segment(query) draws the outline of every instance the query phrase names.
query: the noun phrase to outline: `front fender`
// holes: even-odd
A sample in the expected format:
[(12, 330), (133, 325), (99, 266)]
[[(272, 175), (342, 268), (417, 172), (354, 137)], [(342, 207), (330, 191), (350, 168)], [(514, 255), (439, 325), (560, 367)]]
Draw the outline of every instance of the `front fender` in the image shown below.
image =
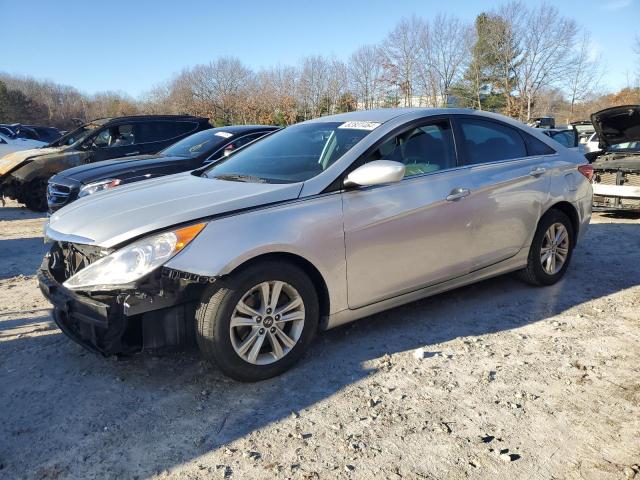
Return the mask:
[(83, 164), (88, 157), (88, 153), (84, 152), (73, 151), (67, 152), (61, 155), (38, 157), (34, 158), (27, 163), (14, 170), (11, 174), (17, 180), (25, 183), (37, 178), (48, 178), (64, 170)]
[(346, 289), (346, 269), (341, 194), (335, 193), (305, 198), (270, 207), (261, 208), (212, 220), (198, 236), (180, 253), (165, 265), (169, 268), (203, 276), (215, 277), (229, 274), (248, 261), (262, 255), (272, 253), (286, 253), (296, 255), (313, 264), (323, 277), (329, 292), (331, 313), (345, 309), (347, 304)]

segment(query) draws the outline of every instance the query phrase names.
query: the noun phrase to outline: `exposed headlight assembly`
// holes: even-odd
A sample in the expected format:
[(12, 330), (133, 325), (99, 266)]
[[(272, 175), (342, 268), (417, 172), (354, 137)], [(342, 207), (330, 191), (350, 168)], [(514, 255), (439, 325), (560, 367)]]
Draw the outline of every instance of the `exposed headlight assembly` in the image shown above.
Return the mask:
[(79, 192), (78, 197), (82, 197), (96, 193), (114, 188), (121, 184), (121, 179), (107, 179), (87, 184), (88, 185), (82, 186)]
[(165, 263), (190, 243), (204, 227), (207, 223), (201, 223), (147, 237), (132, 243), (91, 264), (68, 279), (63, 285), (71, 290), (87, 290), (96, 291), (113, 289), (114, 286), (122, 286), (130, 284), (146, 275)]

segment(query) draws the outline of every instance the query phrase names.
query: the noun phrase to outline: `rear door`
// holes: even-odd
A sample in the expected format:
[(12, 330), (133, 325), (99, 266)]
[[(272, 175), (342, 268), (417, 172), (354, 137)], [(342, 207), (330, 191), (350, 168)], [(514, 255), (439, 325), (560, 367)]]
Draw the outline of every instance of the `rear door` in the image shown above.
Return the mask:
[(140, 154), (154, 154), (183, 138), (197, 131), (198, 125), (195, 121), (188, 121), (148, 120), (150, 121), (137, 122), (135, 128), (137, 144), (137, 149)]
[(342, 192), (346, 252), (349, 308), (357, 308), (405, 293), (464, 274), (470, 269), (470, 259), (467, 254), (470, 239), (468, 226), (471, 219), (471, 211), (465, 198), (468, 182), (468, 169), (458, 167), (452, 129), (448, 118), (444, 117), (411, 126), (384, 140), (363, 159), (363, 163), (380, 159), (400, 161), (406, 165), (406, 176), (402, 181), (388, 185), (356, 188)]
[(454, 116), (461, 160), (469, 167), (469, 181), (470, 195), (466, 201), (471, 209), (470, 231), (471, 239), (468, 249), (473, 257), (472, 270), (477, 270), (512, 257), (528, 244), (540, 216), (542, 207), (549, 195), (550, 178), (549, 174), (555, 157), (555, 151), (533, 137), (503, 122), (468, 116)]

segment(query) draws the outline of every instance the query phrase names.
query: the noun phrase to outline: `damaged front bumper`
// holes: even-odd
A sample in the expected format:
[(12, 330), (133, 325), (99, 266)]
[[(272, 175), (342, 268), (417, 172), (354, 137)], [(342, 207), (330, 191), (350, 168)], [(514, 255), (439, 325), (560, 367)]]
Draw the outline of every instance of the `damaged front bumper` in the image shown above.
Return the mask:
[(635, 210), (640, 210), (640, 186), (622, 185), (612, 185), (593, 183), (593, 206), (606, 209)]
[(151, 351), (183, 349), (195, 344), (195, 310), (204, 289), (209, 279), (193, 278), (175, 271), (163, 268), (144, 279), (140, 285), (128, 290), (94, 293), (73, 291), (63, 286), (55, 277), (49, 267), (48, 257), (46, 257), (38, 273), (39, 287), (43, 294), (53, 305), (53, 317), (56, 323), (65, 334), (90, 351), (107, 356)]

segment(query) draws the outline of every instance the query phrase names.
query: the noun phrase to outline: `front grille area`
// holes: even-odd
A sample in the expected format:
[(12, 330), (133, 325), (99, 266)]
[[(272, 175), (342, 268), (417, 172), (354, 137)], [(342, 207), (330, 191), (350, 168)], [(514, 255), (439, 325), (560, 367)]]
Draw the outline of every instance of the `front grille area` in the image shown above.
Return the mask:
[(624, 185), (634, 186), (636, 187), (640, 187), (640, 174), (636, 173), (628, 173), (626, 174), (625, 175), (625, 181)]
[(75, 195), (71, 187), (64, 185), (49, 182), (47, 189), (47, 202), (51, 210), (54, 210), (63, 206), (71, 200), (72, 200)]
[(65, 242), (56, 242), (53, 246), (49, 254), (49, 270), (56, 280), (61, 283), (65, 281), (76, 273), (109, 253), (99, 247)]
[(596, 171), (594, 179), (594, 183), (605, 185), (624, 185), (640, 187), (640, 174), (636, 173), (628, 173), (620, 171)]
[(594, 183), (597, 183), (607, 185), (617, 185), (617, 172), (597, 172), (594, 179)]

